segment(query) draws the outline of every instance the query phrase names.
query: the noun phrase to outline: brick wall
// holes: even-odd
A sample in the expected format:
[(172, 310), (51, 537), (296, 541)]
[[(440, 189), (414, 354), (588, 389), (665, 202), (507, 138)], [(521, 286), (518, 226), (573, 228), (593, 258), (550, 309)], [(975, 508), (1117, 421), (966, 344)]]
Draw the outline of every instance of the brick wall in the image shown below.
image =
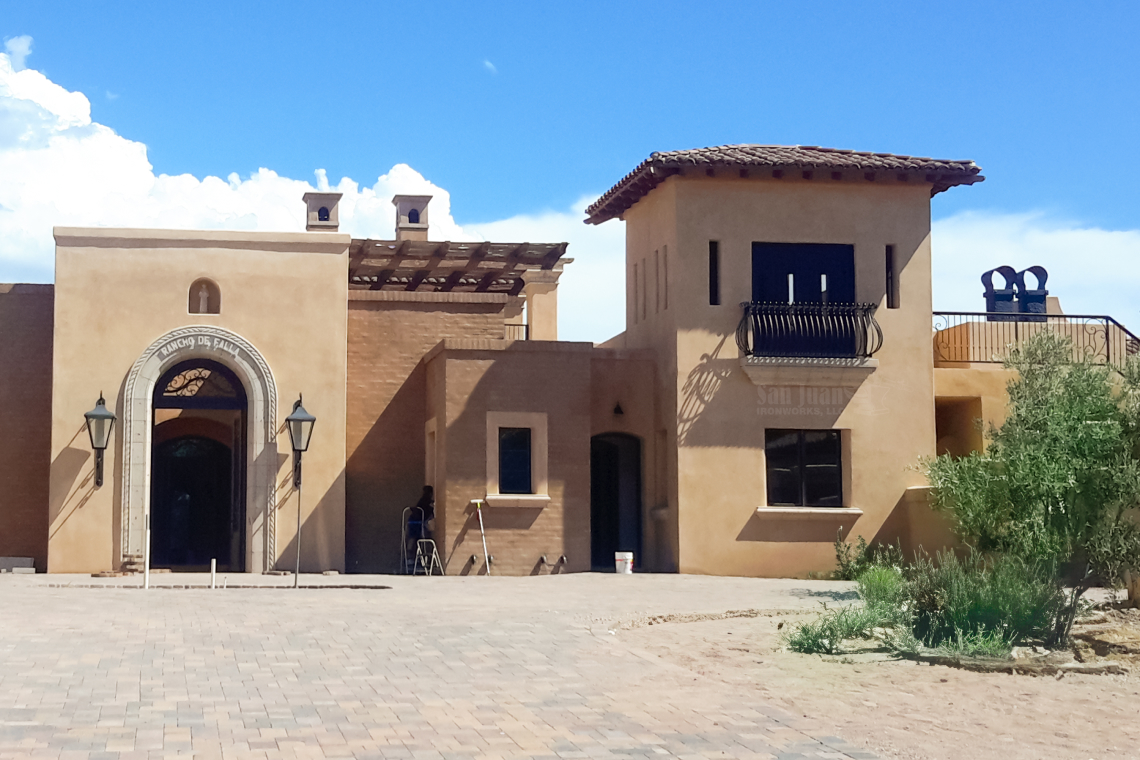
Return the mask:
[[(558, 572), (584, 571), (590, 569), (590, 514), (591, 346), (579, 343), (530, 342), (477, 347), (470, 341), (448, 346), (430, 360), (429, 368), (436, 371), (435, 415), (441, 426), (446, 421), (440, 457), (444, 481), (437, 493), (437, 541), (449, 575), (485, 573), (482, 539), (471, 501), (486, 495), (488, 468), (487, 443), (487, 412), (545, 413), (547, 420), (549, 502), (544, 506), (489, 506), (484, 509), (487, 550), (495, 559), (491, 573), (507, 575), (547, 574), (554, 568), (538, 563), (543, 554), (553, 564), (564, 554), (568, 561)], [(481, 557), (477, 564), (470, 563), (472, 554)]]
[(421, 360), (426, 353), (444, 338), (503, 338), (506, 297), (487, 294), (378, 292), (350, 292), (348, 321), (346, 511), (346, 568), (348, 572), (393, 572), (398, 568), (401, 510), (417, 502), (425, 482), (425, 370)]
[[(6, 415), (4, 435), (0, 436), (0, 556), (33, 557), (38, 571), (45, 571), (47, 562), (48, 494), (51, 440), (52, 355), (54, 298), (52, 285), (0, 285), (0, 407)], [(85, 433), (81, 446), (87, 447)], [(76, 420), (77, 431), (83, 421)]]

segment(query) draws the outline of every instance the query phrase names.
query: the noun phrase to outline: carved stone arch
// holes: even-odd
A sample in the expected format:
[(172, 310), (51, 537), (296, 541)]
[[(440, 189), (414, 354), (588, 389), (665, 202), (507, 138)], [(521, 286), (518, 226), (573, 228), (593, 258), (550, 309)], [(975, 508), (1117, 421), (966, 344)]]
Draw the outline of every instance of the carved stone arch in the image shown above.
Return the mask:
[(215, 326), (191, 326), (169, 332), (152, 343), (133, 365), (125, 385), (121, 440), (123, 445), (122, 458), (121, 552), (123, 561), (144, 552), (146, 516), (149, 512), (151, 483), (151, 439), (153, 427), (152, 395), (156, 383), (168, 368), (186, 359), (203, 358), (218, 361), (233, 370), (245, 386), (249, 406), (247, 415), (246, 566), (252, 573), (272, 570), (276, 557), (275, 514), (276, 510), (275, 486), (278, 471), (277, 444), (277, 391), (271, 368), (253, 345), (236, 333)]

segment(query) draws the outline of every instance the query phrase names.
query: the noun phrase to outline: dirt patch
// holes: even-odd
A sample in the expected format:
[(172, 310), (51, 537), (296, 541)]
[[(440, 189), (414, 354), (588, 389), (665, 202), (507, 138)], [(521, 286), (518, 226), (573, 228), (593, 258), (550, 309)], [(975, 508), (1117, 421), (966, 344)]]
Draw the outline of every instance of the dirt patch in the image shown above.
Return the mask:
[(863, 651), (832, 657), (811, 656), (782, 651), (780, 635), (796, 622), (813, 618), (813, 614), (741, 609), (718, 616), (657, 616), (610, 625), (617, 643), (650, 653), (708, 678), (754, 691), (759, 697), (815, 723), (819, 734), (837, 735), (888, 758), (912, 760), (956, 760), (960, 758), (1000, 758), (1004, 760), (1135, 758), (1140, 752), (1140, 678), (1131, 653), (1119, 651), (1140, 643), (1140, 613), (1111, 610), (1099, 614), (1076, 630), (1088, 661), (1121, 663), (1134, 667), (1131, 675), (1089, 675), (1076, 672), (1045, 678), (948, 668), (899, 658), (872, 646)]

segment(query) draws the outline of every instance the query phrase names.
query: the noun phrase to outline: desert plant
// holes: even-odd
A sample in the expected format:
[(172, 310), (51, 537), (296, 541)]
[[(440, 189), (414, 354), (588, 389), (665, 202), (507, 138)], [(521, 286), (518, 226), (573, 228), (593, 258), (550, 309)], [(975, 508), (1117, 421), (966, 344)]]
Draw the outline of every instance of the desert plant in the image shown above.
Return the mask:
[(951, 638), (946, 639), (936, 647), (936, 651), (942, 654), (955, 657), (979, 657), (1002, 658), (1007, 657), (1012, 649), (1012, 645), (1000, 632), (981, 629), (972, 632), (968, 632), (958, 629)]
[(990, 637), (999, 636), (1010, 645), (1026, 639), (1049, 639), (1056, 620), (1066, 607), (1067, 601), (1051, 567), (1042, 567), (1014, 555), (998, 555), (988, 558), (977, 552), (972, 552), (962, 559), (949, 552), (939, 554), (935, 560), (925, 555), (919, 555), (907, 571), (907, 595), (912, 607), (914, 634), (930, 647), (965, 637), (969, 638), (987, 632)]
[(860, 597), (866, 606), (891, 609), (901, 609), (907, 605), (908, 597), (907, 584), (902, 570), (894, 566), (874, 565), (862, 573), (857, 579), (857, 589)]
[(842, 528), (839, 528), (834, 544), (836, 559), (836, 569), (831, 576), (836, 580), (855, 580), (872, 566), (886, 566), (901, 567), (904, 562), (901, 546), (879, 544), (870, 547), (861, 534), (853, 545), (844, 540)]
[(1105, 525), (1091, 536), (1088, 543), (1088, 551), (1091, 562), (1098, 571), (1099, 580), (1105, 585), (1115, 590), (1126, 586), (1129, 573), (1134, 570), (1134, 558), (1140, 554), (1140, 526), (1123, 515), (1122, 519)]
[(928, 479), (933, 487), (934, 507), (952, 512), (959, 537), (982, 552), (1018, 557), (1037, 571), (1050, 571), (1055, 587), (1068, 589), (1065, 603), (1058, 609), (1045, 639), (1052, 644), (1068, 639), (1083, 594), (1099, 578), (1117, 578), (1140, 569), (1140, 540), (1132, 540), (1128, 511), (1140, 505), (1140, 363), (1132, 359), (1117, 378), (1108, 367), (1074, 359), (1070, 340), (1044, 330), (1013, 351), (1006, 367), (1017, 371), (1008, 385), (1008, 415), (1001, 427), (989, 430), (987, 451), (962, 458), (945, 455), (925, 462)]
[(858, 575), (866, 569), (867, 561), (868, 547), (865, 539), (860, 535), (856, 544), (852, 545), (843, 539), (843, 529), (839, 527), (834, 545), (837, 565), (834, 574), (835, 580), (855, 580)]
[(811, 654), (838, 654), (844, 640), (871, 638), (874, 629), (883, 625), (884, 620), (880, 610), (860, 605), (852, 605), (833, 609), (824, 608), (823, 613), (815, 620), (796, 625), (784, 638), (786, 646), (792, 651)]

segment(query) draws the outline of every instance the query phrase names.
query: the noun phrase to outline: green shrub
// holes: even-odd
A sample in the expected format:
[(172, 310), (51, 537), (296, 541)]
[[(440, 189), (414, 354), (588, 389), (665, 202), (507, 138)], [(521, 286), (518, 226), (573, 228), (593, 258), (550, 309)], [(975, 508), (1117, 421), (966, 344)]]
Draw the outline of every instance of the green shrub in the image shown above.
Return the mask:
[(1140, 555), (1140, 526), (1126, 516), (1122, 516), (1118, 521), (1104, 525), (1090, 537), (1087, 548), (1091, 564), (1096, 568), (1100, 581), (1110, 588), (1119, 589), (1125, 585), (1125, 575), (1135, 570), (1135, 558)]
[(963, 560), (951, 553), (939, 554), (936, 562), (927, 556), (919, 556), (907, 572), (907, 594), (912, 605), (914, 635), (931, 647), (950, 641), (973, 641), (976, 636), (998, 636), (1009, 645), (1025, 639), (1047, 639), (1067, 605), (1065, 595), (1051, 568), (1044, 568), (1011, 555), (998, 555), (990, 559), (974, 551)]
[(902, 570), (896, 567), (875, 565), (863, 572), (857, 579), (857, 589), (860, 597), (868, 607), (903, 608), (908, 600), (907, 584)]
[(843, 529), (839, 528), (834, 544), (836, 559), (836, 569), (833, 573), (833, 580), (856, 580), (868, 569), (875, 566), (901, 567), (905, 562), (900, 545), (881, 545), (869, 546), (864, 538), (860, 535), (854, 545), (843, 540)]
[(817, 620), (797, 625), (785, 637), (785, 644), (792, 651), (811, 654), (819, 653), (836, 654), (840, 652), (843, 640), (871, 638), (873, 629), (883, 624), (884, 620), (880, 611), (874, 608), (853, 605), (830, 610), (826, 609)]
[(943, 654), (956, 657), (981, 657), (1004, 658), (1010, 654), (1013, 645), (1000, 632), (981, 629), (974, 632), (964, 632), (958, 629), (953, 637), (942, 642), (936, 649)]

